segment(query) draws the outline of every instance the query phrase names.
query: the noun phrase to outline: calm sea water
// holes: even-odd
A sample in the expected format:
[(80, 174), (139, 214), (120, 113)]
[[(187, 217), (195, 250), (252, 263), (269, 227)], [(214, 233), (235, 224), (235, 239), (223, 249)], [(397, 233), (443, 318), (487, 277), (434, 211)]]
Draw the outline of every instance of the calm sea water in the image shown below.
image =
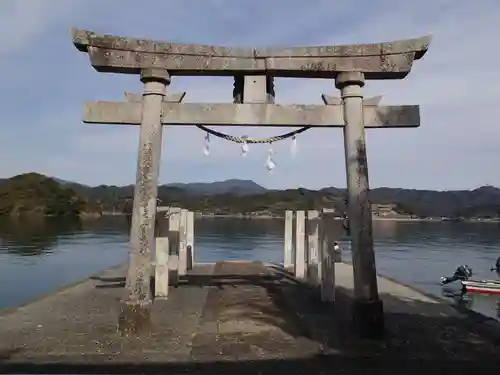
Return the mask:
[[(82, 224), (67, 222), (0, 222), (0, 308), (13, 307), (101, 270), (121, 263), (126, 260), (128, 235), (125, 218), (104, 218), (100, 220)], [(374, 221), (374, 230), (378, 272), (426, 292), (442, 296), (439, 277), (450, 275), (458, 264), (467, 264), (473, 268), (475, 278), (495, 278), (496, 274), (489, 271), (496, 258), (500, 255), (500, 225), (492, 223), (445, 223)], [(196, 261), (232, 260), (247, 259), (282, 263), (284, 222), (280, 220), (203, 219), (195, 222), (195, 247)], [(500, 318), (500, 300), (492, 297), (475, 297), (471, 302), (471, 308), (493, 317)], [(338, 228), (338, 236), (344, 250), (344, 258), (350, 259), (348, 240)]]

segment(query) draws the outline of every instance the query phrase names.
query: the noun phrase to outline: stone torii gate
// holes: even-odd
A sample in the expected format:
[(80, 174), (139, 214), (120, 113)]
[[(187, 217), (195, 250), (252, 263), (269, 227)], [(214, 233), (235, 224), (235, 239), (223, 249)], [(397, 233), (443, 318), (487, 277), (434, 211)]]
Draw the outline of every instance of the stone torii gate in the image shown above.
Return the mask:
[[(381, 97), (364, 99), (362, 88), (367, 80), (384, 79), (404, 79), (409, 73), (414, 61), (424, 57), (430, 42), (430, 36), (384, 43), (334, 46), (253, 49), (234, 48), (192, 44), (179, 44), (99, 34), (91, 31), (72, 29), (73, 44), (79, 51), (88, 53), (92, 66), (99, 72), (131, 74), (138, 74), (144, 86), (142, 98), (130, 94), (125, 102), (86, 102), (83, 121), (89, 123), (140, 125), (140, 138), (130, 242), (130, 260), (127, 281), (129, 296), (126, 310), (132, 323), (145, 314), (152, 300), (149, 283), (150, 277), (150, 256), (154, 246), (154, 228), (162, 133), (162, 125), (268, 126), (277, 127), (343, 127), (348, 194), (348, 210), (353, 258), (355, 302), (353, 308), (354, 325), (364, 337), (382, 334), (384, 324), (382, 303), (379, 299), (373, 245), (371, 211), (368, 195), (369, 187), (364, 128), (385, 128), (416, 127), (420, 125), (419, 106), (378, 106)], [(181, 103), (184, 94), (167, 95), (166, 88), (174, 76), (233, 76), (235, 80), (233, 95), (235, 103)], [(275, 105), (273, 77), (321, 78), (334, 80), (336, 88), (340, 90), (341, 98), (322, 95), (325, 105)]]

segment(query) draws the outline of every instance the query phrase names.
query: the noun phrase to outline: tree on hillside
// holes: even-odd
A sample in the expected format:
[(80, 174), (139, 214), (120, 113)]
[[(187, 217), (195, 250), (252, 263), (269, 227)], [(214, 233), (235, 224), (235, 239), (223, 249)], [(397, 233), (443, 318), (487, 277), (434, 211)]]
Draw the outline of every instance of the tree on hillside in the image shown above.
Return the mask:
[(86, 200), (78, 194), (73, 189), (65, 187), (51, 178), (35, 173), (29, 173), (12, 177), (3, 181), (0, 185), (0, 215), (7, 216), (16, 216), (28, 214), (34, 214), (46, 216), (77, 216), (86, 209)]

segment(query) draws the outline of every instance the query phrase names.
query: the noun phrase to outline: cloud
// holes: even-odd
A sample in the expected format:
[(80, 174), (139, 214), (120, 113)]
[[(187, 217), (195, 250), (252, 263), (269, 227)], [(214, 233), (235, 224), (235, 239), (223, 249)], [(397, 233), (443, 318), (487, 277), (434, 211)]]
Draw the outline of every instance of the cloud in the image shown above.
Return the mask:
[[(383, 104), (421, 104), (422, 126), (417, 129), (368, 129), (367, 141), (371, 186), (384, 186), (447, 189), (476, 187), (486, 183), (500, 185), (498, 170), (500, 126), (497, 122), (496, 103), (500, 93), (500, 52), (496, 49), (500, 19), (500, 3), (495, 0), (472, 2), (463, 0), (381, 1), (277, 0), (271, 1), (216, 0), (148, 1), (147, 6), (134, 1), (62, 0), (0, 1), (0, 60), (2, 87), (0, 98), (2, 118), (0, 133), (2, 158), (9, 161), (3, 170), (4, 176), (31, 170), (91, 184), (107, 183), (122, 184), (134, 182), (139, 127), (82, 124), (80, 120), (84, 100), (122, 100), (124, 91), (141, 91), (138, 77), (96, 73), (90, 66), (87, 57), (71, 45), (68, 27), (73, 26), (114, 34), (175, 41), (224, 45), (265, 46), (340, 44), (386, 41), (432, 34), (434, 38), (427, 55), (416, 63), (407, 79), (396, 81), (369, 81), (365, 87), (366, 96), (384, 94)], [(202, 153), (204, 133), (193, 127), (164, 127), (161, 181), (206, 181), (233, 178), (252, 179), (269, 187), (305, 187), (345, 186), (345, 176), (342, 133), (340, 129), (314, 129), (298, 136), (298, 154), (293, 160), (288, 154), (289, 141), (275, 144), (277, 169), (271, 176), (264, 168), (268, 145), (252, 147), (246, 159), (239, 156), (239, 146), (213, 138), (211, 156), (206, 159)], [(169, 91), (187, 91), (186, 101), (231, 101), (232, 79), (217, 77), (175, 77)], [(285, 103), (320, 103), (321, 94), (339, 95), (331, 80), (278, 79), (276, 83), (277, 101)], [(269, 136), (289, 129), (245, 128), (218, 128), (233, 135)]]
[(31, 47), (30, 45), (33, 40), (38, 38), (55, 23), (62, 18), (69, 17), (78, 10), (78, 6), (82, 4), (82, 1), (63, 0), (37, 1), (24, 0), (16, 1), (7, 0), (0, 3), (0, 15), (2, 32), (0, 35), (0, 42), (2, 46), (1, 57), (4, 60), (15, 54), (21, 54), (27, 49)]

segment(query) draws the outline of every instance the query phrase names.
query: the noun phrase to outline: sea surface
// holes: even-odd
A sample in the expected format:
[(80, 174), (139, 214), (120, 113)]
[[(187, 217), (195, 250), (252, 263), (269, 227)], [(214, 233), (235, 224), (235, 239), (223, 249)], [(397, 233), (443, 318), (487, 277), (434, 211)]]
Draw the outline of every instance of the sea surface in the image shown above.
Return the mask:
[[(22, 304), (58, 288), (125, 261), (127, 256), (128, 226), (124, 217), (107, 217), (98, 220), (82, 223), (67, 221), (0, 221), (0, 308), (9, 308)], [(428, 293), (442, 296), (442, 289), (439, 283), (440, 276), (450, 276), (459, 264), (467, 264), (473, 269), (474, 278), (485, 279), (497, 278), (496, 273), (489, 271), (500, 253), (500, 223), (401, 222), (381, 220), (374, 222), (376, 260), (378, 272)], [(284, 220), (261, 219), (251, 220), (218, 218), (195, 220), (195, 261), (236, 260), (244, 259), (272, 262), (283, 262)], [(500, 298), (477, 296), (470, 300), (469, 307), (488, 316), (500, 319)], [(350, 260), (349, 241), (338, 227), (338, 237), (346, 260)]]

